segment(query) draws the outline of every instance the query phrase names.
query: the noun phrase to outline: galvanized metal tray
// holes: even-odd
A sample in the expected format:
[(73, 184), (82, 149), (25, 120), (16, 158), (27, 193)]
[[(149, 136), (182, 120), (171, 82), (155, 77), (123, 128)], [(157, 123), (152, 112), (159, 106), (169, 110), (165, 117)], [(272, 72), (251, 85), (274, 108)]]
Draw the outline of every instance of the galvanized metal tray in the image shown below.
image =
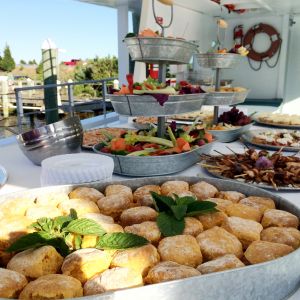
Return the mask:
[[(266, 183), (247, 182), (242, 178), (233, 179), (221, 175), (217, 172), (215, 172), (212, 170), (208, 168), (204, 167), (202, 167), (207, 173), (215, 177), (229, 181), (233, 182), (233, 184), (238, 183), (242, 183), (260, 188), (269, 190), (278, 191), (288, 191), (292, 192), (292, 191), (296, 192), (300, 191), (300, 186), (298, 187), (290, 186), (292, 185), (286, 186), (278, 186), (276, 190), (272, 185), (264, 184)], [(204, 160), (201, 162), (205, 164), (205, 160)]]
[(198, 62), (201, 67), (210, 68), (233, 68), (237, 66), (242, 60), (243, 58), (241, 55), (232, 53), (200, 53), (196, 55)]
[(248, 144), (264, 149), (277, 151), (281, 149), (284, 151), (293, 152), (298, 152), (300, 151), (300, 147), (284, 147), (266, 144), (262, 144), (253, 142), (253, 137), (254, 135), (264, 131), (266, 130), (253, 130), (255, 131), (251, 131), (244, 133), (241, 137), (241, 141)]
[(246, 91), (236, 92), (208, 92), (207, 95), (207, 99), (205, 103), (205, 105), (211, 105), (215, 106), (224, 105), (233, 105), (237, 104), (242, 103), (244, 102), (250, 90), (246, 89), (244, 90)]
[(197, 51), (198, 46), (191, 42), (181, 39), (172, 38), (154, 37), (134, 37), (130, 38), (125, 38), (124, 41), (127, 47), (132, 60), (137, 61), (149, 63), (182, 64), (188, 64), (190, 61), (193, 54), (198, 52)]
[(213, 143), (212, 142), (187, 152), (172, 155), (156, 156), (126, 156), (109, 154), (101, 152), (100, 150), (102, 146), (99, 144), (94, 146), (93, 150), (97, 153), (111, 157), (114, 161), (114, 173), (127, 176), (143, 177), (150, 176), (158, 176), (172, 174), (182, 171), (197, 163), (200, 155), (205, 153), (209, 153), (212, 147)]
[(207, 95), (206, 93), (199, 93), (197, 94), (173, 95), (169, 95), (168, 99), (162, 106), (158, 103), (156, 99), (150, 95), (108, 95), (115, 111), (116, 112), (121, 115), (132, 116), (165, 116), (186, 113), (194, 111), (201, 109), (202, 105), (206, 103)]
[[(261, 299), (268, 300), (280, 300), (285, 299), (300, 287), (299, 277), (300, 271), (300, 247), (299, 249), (281, 258), (267, 262), (236, 269), (172, 281), (135, 288), (126, 289), (93, 296), (83, 297), (80, 299), (93, 300), (112, 300), (135, 299), (151, 300), (155, 299), (174, 300), (174, 299), (181, 300), (185, 299), (194, 300), (242, 300), (257, 300)], [(166, 181), (171, 180), (184, 180), (192, 184), (202, 180), (214, 185), (220, 190), (234, 190), (242, 193), (248, 196), (253, 196), (270, 197), (275, 201), (278, 208), (288, 211), (300, 217), (300, 209), (295, 206), (292, 202), (274, 194), (256, 187), (236, 182), (211, 178), (200, 177), (168, 176), (166, 177), (148, 178), (134, 179), (122, 181), (120, 182), (126, 185), (134, 189), (146, 184), (161, 184)], [(0, 202), (13, 198), (28, 197), (35, 198), (40, 195), (59, 193), (68, 193), (79, 185), (70, 185), (66, 186), (56, 186), (29, 190), (0, 196)], [(88, 184), (84, 185), (96, 188), (103, 192), (107, 184), (115, 184), (120, 183), (119, 181)]]
[(241, 135), (247, 131), (252, 127), (253, 123), (251, 123), (237, 128), (226, 130), (206, 130), (215, 136), (219, 142), (223, 142), (226, 143), (234, 141), (238, 139)]
[(284, 129), (288, 129), (292, 130), (293, 129), (297, 130), (297, 129), (299, 130), (300, 129), (300, 125), (287, 125), (283, 124), (269, 123), (261, 121), (256, 117), (256, 118), (253, 118), (253, 119), (258, 125), (262, 125), (268, 127), (280, 128)]

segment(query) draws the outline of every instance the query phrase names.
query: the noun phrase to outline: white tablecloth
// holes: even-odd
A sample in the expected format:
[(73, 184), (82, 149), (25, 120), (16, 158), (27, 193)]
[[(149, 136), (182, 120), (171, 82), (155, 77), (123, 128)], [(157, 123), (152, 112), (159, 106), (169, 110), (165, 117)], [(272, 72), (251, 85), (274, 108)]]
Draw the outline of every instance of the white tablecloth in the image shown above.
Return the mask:
[[(0, 190), (0, 195), (26, 189), (40, 187), (40, 179), (41, 167), (35, 165), (25, 157), (13, 139), (11, 141), (5, 144), (0, 145), (0, 164), (6, 168), (9, 177), (7, 182)], [(243, 150), (243, 145), (238, 142), (227, 144), (215, 143), (211, 152), (215, 149), (223, 153), (231, 153), (226, 147), (230, 147), (233, 151)], [(206, 172), (201, 169), (199, 165), (196, 165), (180, 173), (179, 175), (193, 176), (200, 175), (208, 177)], [(276, 192), (283, 197), (293, 201), (296, 205), (300, 207), (300, 193), (292, 192), (293, 193), (280, 192)], [(300, 300), (300, 287), (295, 294), (287, 299), (292, 300)], [(113, 179), (125, 179), (126, 177), (113, 175)]]

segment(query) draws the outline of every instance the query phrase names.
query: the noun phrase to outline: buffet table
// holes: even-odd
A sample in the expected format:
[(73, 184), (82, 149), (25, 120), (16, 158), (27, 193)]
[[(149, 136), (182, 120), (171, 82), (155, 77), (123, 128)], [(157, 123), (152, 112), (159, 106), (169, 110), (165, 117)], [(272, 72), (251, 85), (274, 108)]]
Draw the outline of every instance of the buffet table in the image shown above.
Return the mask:
[[(35, 165), (25, 157), (19, 148), (14, 137), (2, 141), (0, 144), (0, 164), (8, 171), (8, 178), (7, 182), (0, 190), (0, 195), (11, 193), (17, 191), (40, 187), (40, 181), (41, 167)], [(230, 153), (230, 151), (227, 147), (235, 151), (243, 151), (244, 145), (237, 141), (235, 142), (226, 144), (217, 142), (212, 146), (211, 154), (214, 154), (214, 150), (224, 153)], [(195, 175), (210, 177), (199, 165), (195, 165), (178, 174), (174, 174), (172, 175), (191, 176), (197, 176)], [(275, 192), (281, 196), (290, 200), (300, 207), (299, 192)], [(298, 291), (288, 299), (291, 300), (295, 300), (300, 299), (300, 288)], [(128, 179), (128, 177), (116, 175), (113, 175), (113, 179), (116, 180)], [(114, 126), (122, 124), (122, 128), (124, 125), (124, 121), (115, 123)]]

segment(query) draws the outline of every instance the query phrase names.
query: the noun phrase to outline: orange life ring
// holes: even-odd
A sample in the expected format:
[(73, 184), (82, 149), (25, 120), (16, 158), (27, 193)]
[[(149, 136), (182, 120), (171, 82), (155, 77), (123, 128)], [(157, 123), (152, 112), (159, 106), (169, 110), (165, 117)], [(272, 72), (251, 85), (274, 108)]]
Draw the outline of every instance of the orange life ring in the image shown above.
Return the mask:
[[(281, 45), (282, 39), (281, 41), (280, 35), (276, 30), (275, 28), (267, 24), (261, 23), (260, 23), (256, 25), (252, 27), (251, 27), (245, 35), (243, 41), (243, 46), (249, 50), (248, 58), (249, 58), (256, 61), (262, 61), (267, 60), (274, 56), (279, 49)], [(268, 50), (264, 52), (256, 52), (253, 48), (253, 44), (255, 36), (255, 35), (259, 33), (264, 33), (268, 35), (270, 39), (271, 43), (271, 44)]]

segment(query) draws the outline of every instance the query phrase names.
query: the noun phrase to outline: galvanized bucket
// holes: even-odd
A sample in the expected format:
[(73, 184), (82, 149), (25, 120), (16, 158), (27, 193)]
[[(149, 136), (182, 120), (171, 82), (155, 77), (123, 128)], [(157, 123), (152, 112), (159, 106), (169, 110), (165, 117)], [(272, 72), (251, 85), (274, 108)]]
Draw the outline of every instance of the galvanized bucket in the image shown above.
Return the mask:
[(207, 99), (205, 103), (205, 105), (211, 105), (215, 106), (226, 105), (233, 105), (237, 104), (242, 103), (244, 102), (250, 90), (247, 89), (247, 90), (239, 92), (211, 92), (207, 93)]
[(181, 64), (188, 64), (190, 61), (193, 54), (198, 52), (197, 51), (198, 46), (196, 44), (180, 39), (173, 38), (153, 37), (134, 37), (130, 38), (126, 38), (124, 41), (127, 47), (132, 60), (150, 63)]
[(198, 110), (200, 110), (202, 106), (206, 101), (207, 97), (207, 93), (200, 93), (196, 94), (174, 95), (169, 95), (168, 99), (162, 106), (158, 103), (156, 99), (150, 95), (108, 95), (109, 100), (110, 99), (114, 109), (117, 113), (121, 115), (132, 116), (165, 116), (177, 114), (181, 114)]
[(243, 57), (242, 55), (231, 53), (201, 53), (196, 55), (198, 62), (201, 67), (208, 68), (233, 68), (235, 67), (242, 61)]
[(126, 156), (109, 154), (101, 152), (102, 145), (98, 144), (93, 147), (93, 150), (97, 153), (111, 157), (114, 161), (114, 173), (127, 176), (143, 177), (150, 176), (158, 176), (172, 174), (182, 171), (190, 167), (199, 161), (199, 156), (204, 153), (208, 154), (212, 147), (213, 143), (209, 143), (197, 148), (190, 151), (179, 154), (160, 156)]

